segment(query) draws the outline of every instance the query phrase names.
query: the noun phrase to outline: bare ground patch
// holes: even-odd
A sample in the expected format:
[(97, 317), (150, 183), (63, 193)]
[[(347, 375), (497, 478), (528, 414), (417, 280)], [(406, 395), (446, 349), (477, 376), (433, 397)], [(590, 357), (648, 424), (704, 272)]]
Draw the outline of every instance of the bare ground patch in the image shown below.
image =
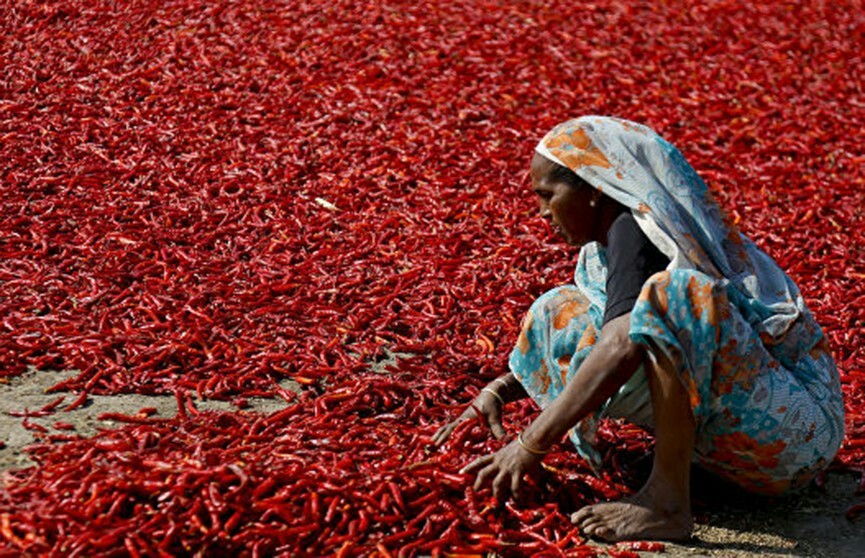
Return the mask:
[[(65, 399), (55, 412), (45, 417), (29, 417), (28, 421), (47, 429), (47, 434), (77, 434), (87, 438), (94, 435), (102, 429), (119, 427), (120, 423), (97, 418), (104, 413), (136, 414), (144, 407), (156, 408), (155, 416), (168, 418), (177, 414), (177, 401), (173, 395), (154, 395), (124, 394), (107, 396), (89, 395), (86, 403), (68, 412), (61, 410), (76, 398), (76, 394), (64, 393), (45, 393), (46, 389), (65, 379), (76, 375), (77, 371), (53, 372), (32, 370), (22, 375), (0, 382), (0, 439), (5, 445), (0, 451), (0, 471), (12, 468), (21, 468), (34, 465), (24, 448), (37, 441), (32, 429), (25, 428), (22, 417), (9, 415), (27, 410), (35, 411), (65, 395)], [(283, 408), (286, 404), (283, 399), (261, 398), (246, 398), (249, 406), (245, 410), (267, 413)], [(237, 407), (227, 401), (201, 400), (191, 394), (198, 409), (205, 410), (237, 411)], [(292, 391), (298, 391), (298, 384), (286, 380), (281, 386)], [(68, 430), (54, 427), (57, 422), (70, 424), (74, 429)]]

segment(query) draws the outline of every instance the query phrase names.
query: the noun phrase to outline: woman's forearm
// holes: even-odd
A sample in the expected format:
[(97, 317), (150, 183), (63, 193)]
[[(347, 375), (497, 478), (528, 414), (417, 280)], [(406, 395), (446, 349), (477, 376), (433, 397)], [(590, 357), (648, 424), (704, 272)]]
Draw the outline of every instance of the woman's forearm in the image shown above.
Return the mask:
[(529, 396), (522, 385), (510, 371), (493, 381), (491, 385), (493, 385), (496, 391), (502, 398), (504, 403), (508, 403), (521, 400)]
[(598, 408), (626, 382), (631, 378), (642, 360), (644, 350), (629, 339), (630, 315), (626, 314), (608, 322), (601, 331), (600, 340), (583, 362), (577, 372), (554, 402), (541, 413), (529, 426), (523, 434), (523, 439), (530, 447), (545, 450), (561, 439), (566, 432), (590, 412)]

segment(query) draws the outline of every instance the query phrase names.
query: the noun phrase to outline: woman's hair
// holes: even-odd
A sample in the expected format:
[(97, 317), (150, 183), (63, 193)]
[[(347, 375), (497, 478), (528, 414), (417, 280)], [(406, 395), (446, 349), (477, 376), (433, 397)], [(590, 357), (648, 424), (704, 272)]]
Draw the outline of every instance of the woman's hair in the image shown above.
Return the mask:
[(574, 188), (587, 188), (592, 189), (592, 186), (570, 169), (558, 163), (551, 161), (552, 167), (549, 172), (549, 180), (556, 182), (563, 182)]

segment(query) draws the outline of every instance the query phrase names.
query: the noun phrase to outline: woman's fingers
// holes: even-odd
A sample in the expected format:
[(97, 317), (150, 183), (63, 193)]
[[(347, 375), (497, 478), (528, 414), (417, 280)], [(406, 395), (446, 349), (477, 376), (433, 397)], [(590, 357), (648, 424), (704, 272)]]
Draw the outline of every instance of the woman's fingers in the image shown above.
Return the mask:
[(450, 435), (456, 427), (457, 421), (453, 421), (443, 426), (436, 431), (432, 438), (433, 445), (438, 446), (442, 444)]
[(447, 439), (460, 423), (466, 420), (475, 418), (477, 414), (474, 406), (469, 406), (457, 419), (441, 427), (433, 436), (432, 441), (435, 446), (439, 446), (447, 440)]
[(473, 487), (475, 490), (479, 490), (487, 483), (489, 478), (494, 476), (499, 471), (499, 467), (495, 463), (491, 463), (480, 471), (477, 476)]
[(592, 505), (587, 505), (574, 512), (571, 516), (571, 522), (575, 524), (583, 524), (594, 516), (594, 511)]
[(510, 491), (514, 499), (518, 500), (520, 496), (520, 491), (521, 487), (522, 477), (519, 473), (511, 475)]
[[(491, 484), (492, 492), (492, 496), (501, 502), (510, 494), (515, 500), (519, 497), (521, 486), (521, 475), (515, 472), (504, 469), (499, 469)], [(492, 467), (488, 467), (490, 470), (489, 476), (495, 472)], [(474, 488), (479, 489), (480, 485)]]
[(493, 497), (500, 501), (503, 501), (507, 495), (509, 488), (509, 473), (502, 468), (497, 474), (492, 483), (492, 493)]
[(478, 458), (462, 468), (459, 473), (468, 473), (483, 466), (484, 466), (493, 461), (494, 457), (493, 453)]
[(465, 410), (459, 418), (439, 428), (433, 436), (432, 441), (435, 446), (439, 446), (444, 443), (459, 424), (464, 421), (476, 418), (480, 415), (484, 417), (485, 421), (490, 428), (493, 435), (496, 439), (500, 439), (504, 437), (506, 433), (501, 420), (502, 415), (499, 400), (488, 390), (482, 390), (478, 396)]
[(433, 441), (434, 445), (438, 446), (442, 444), (451, 434), (456, 428), (459, 423), (459, 419), (448, 423), (443, 426), (437, 431), (433, 437)]
[(487, 484), (491, 484), (492, 494), (496, 499), (502, 500), (506, 499), (509, 493), (516, 499), (519, 495), (521, 490), (522, 476), (526, 469), (523, 463), (514, 460), (513, 450), (516, 446), (512, 443), (495, 454), (480, 457), (462, 469), (463, 473), (479, 470), (473, 487), (478, 490)]
[(464, 419), (458, 419), (446, 425), (439, 430), (434, 437), (433, 440), (435, 446), (439, 446), (445, 442), (450, 436), (457, 427)]
[(501, 421), (501, 413), (498, 407), (486, 415), (486, 420), (494, 437), (497, 439), (503, 438), (506, 434)]

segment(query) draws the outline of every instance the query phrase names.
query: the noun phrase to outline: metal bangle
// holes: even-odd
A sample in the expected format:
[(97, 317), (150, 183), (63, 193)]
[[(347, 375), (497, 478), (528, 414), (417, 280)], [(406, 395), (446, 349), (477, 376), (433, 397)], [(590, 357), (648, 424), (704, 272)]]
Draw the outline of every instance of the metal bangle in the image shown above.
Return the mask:
[(526, 444), (523, 440), (522, 435), (522, 431), (518, 436), (517, 440), (520, 446), (527, 451), (532, 454), (539, 455), (544, 455), (548, 454), (550, 450), (539, 450), (532, 448)]
[(504, 405), (505, 403), (504, 399), (495, 391), (489, 388), (485, 387), (480, 391), (490, 392), (496, 399), (498, 399), (501, 404)]
[(501, 378), (495, 378), (492, 383), (499, 383), (506, 388), (508, 388), (509, 387), (505, 380)]

